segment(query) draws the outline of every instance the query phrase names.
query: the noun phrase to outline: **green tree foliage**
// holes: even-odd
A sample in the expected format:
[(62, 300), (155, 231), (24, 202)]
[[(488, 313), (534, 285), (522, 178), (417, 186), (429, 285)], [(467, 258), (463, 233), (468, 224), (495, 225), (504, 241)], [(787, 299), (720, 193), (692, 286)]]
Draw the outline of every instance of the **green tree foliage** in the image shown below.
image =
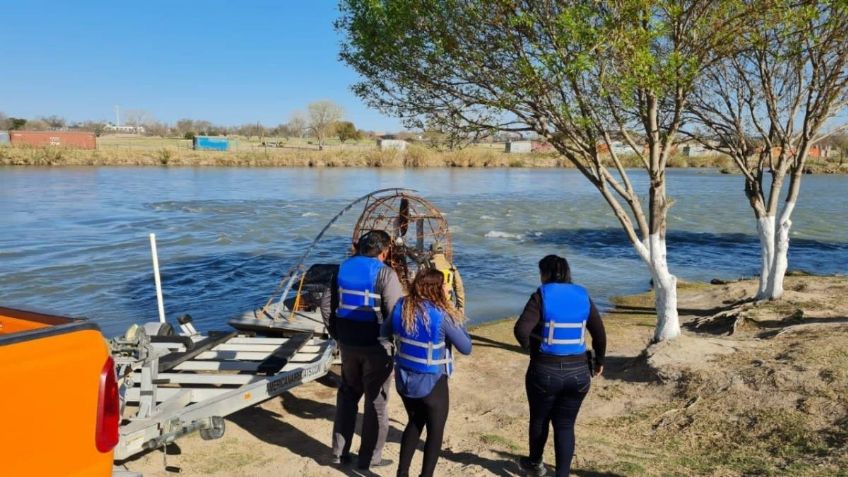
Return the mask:
[[(535, 132), (578, 168), (610, 205), (641, 258), (646, 262), (656, 285), (658, 308), (657, 340), (678, 335), (675, 278), (668, 272), (665, 255), (666, 216), (670, 203), (666, 195), (665, 169), (676, 140), (688, 97), (703, 68), (734, 49), (733, 37), (744, 22), (745, 2), (647, 0), (550, 2), (537, 0), (342, 0), (337, 28), (346, 36), (340, 57), (365, 78), (353, 90), (371, 106), (402, 119), (408, 128), (439, 130), (456, 138), (472, 139), (498, 131)], [(624, 136), (650, 177), (648, 191), (637, 192), (615, 153), (601, 154), (598, 145), (612, 143), (611, 132)], [(647, 194), (649, 202), (645, 208), (639, 195)]]
[(27, 123), (27, 120), (22, 118), (9, 117), (8, 120), (10, 130), (20, 130), (24, 128)]
[(349, 140), (357, 140), (361, 139), (362, 135), (360, 131), (356, 129), (355, 125), (351, 122), (347, 121), (336, 122), (335, 129), (336, 133), (338, 136), (339, 140), (343, 143)]

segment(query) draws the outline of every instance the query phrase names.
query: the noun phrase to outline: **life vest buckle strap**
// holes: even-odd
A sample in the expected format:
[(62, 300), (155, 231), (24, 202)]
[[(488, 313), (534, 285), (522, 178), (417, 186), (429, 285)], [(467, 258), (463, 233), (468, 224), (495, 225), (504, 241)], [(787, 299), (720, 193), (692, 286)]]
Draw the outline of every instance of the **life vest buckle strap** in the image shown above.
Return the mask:
[(379, 307), (365, 306), (361, 306), (345, 304), (339, 304), (338, 308), (342, 309), (358, 311), (369, 311), (381, 314), (381, 310)]
[(573, 329), (580, 328), (585, 328), (585, 321), (580, 323), (567, 323), (545, 322), (544, 325), (545, 328), (569, 328)]
[(414, 346), (424, 348), (428, 348), (432, 347), (432, 349), (439, 349), (445, 346), (445, 343), (443, 342), (436, 344), (409, 339), (396, 334), (395, 337), (399, 342), (408, 344)]
[(448, 364), (452, 362), (451, 358), (440, 359), (438, 360), (420, 358), (412, 356), (402, 352), (398, 352), (396, 355), (397, 357), (413, 362), (430, 366), (433, 365), (437, 365)]

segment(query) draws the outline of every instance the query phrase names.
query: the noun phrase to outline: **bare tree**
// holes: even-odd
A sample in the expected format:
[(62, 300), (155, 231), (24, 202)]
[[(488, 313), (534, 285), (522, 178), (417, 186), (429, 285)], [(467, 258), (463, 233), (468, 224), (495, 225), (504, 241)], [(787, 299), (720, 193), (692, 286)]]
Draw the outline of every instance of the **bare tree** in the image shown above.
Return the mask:
[(237, 130), (238, 134), (245, 136), (248, 140), (255, 135), (260, 142), (262, 139), (267, 133), (267, 129), (258, 122), (256, 123), (251, 123), (240, 126)]
[(95, 135), (99, 137), (105, 131), (106, 123), (101, 121), (85, 121), (78, 124), (78, 129), (95, 133)]
[(214, 133), (215, 126), (209, 121), (205, 120), (195, 120), (193, 123), (194, 131), (196, 134), (203, 135), (209, 135)]
[(36, 120), (25, 121), (26, 129), (34, 131), (45, 131), (50, 129), (50, 125), (45, 121), (41, 119), (34, 119)]
[(62, 117), (55, 115), (44, 117), (40, 119), (45, 122), (51, 129), (59, 129), (64, 128), (66, 124), (66, 120)]
[(146, 135), (151, 136), (165, 137), (169, 134), (170, 130), (167, 124), (157, 121), (147, 121), (144, 125)]
[(281, 137), (286, 140), (295, 135), (291, 130), (288, 124), (280, 124), (274, 128), (270, 133), (278, 137)]
[(290, 132), (294, 137), (302, 138), (307, 128), (307, 121), (305, 113), (301, 111), (295, 111), (291, 116), (287, 124)]
[(175, 128), (177, 132), (180, 136), (184, 136), (192, 134), (196, 132), (193, 120), (189, 119), (181, 119), (176, 122)]
[[(744, 176), (744, 190), (755, 217), (761, 245), (761, 269), (757, 299), (776, 299), (782, 297), (784, 276), (787, 268), (791, 217), (798, 199), (806, 161), (811, 148), (824, 137), (838, 130), (828, 126), (828, 121), (845, 108), (848, 98), (848, 14), (844, 2), (793, 2), (786, 0), (770, 2), (770, 9), (748, 20), (751, 25), (734, 41), (745, 46), (742, 52), (716, 64), (706, 72), (703, 83), (692, 103), (692, 114), (699, 127), (692, 135), (702, 141), (707, 147), (731, 156)], [(785, 202), (780, 206), (780, 196), (788, 179)]]
[(5, 113), (1, 112), (0, 113), (0, 130), (8, 130), (10, 127), (10, 122), (8, 117)]
[[(666, 193), (666, 166), (682, 121), (687, 99), (702, 69), (725, 53), (739, 22), (738, 3), (697, 0), (686, 1), (560, 2), (517, 0), (506, 2), (429, 2), (421, 0), (343, 0), (337, 27), (348, 35), (340, 56), (366, 79), (353, 88), (369, 104), (402, 119), (411, 129), (434, 129), (469, 141), (499, 131), (539, 134), (584, 175), (607, 202), (654, 280), (657, 314), (656, 341), (672, 338), (680, 334), (675, 276), (669, 271), (666, 255), (667, 213), (671, 203)], [(625, 138), (647, 173), (647, 205), (643, 201), (611, 144), (613, 131)], [(599, 145), (606, 145), (612, 154), (601, 154)]]
[(136, 132), (141, 131), (141, 128), (143, 128), (145, 123), (155, 120), (153, 118), (147, 111), (139, 109), (129, 109), (124, 112), (124, 117), (127, 124), (136, 128)]
[(311, 103), (308, 106), (308, 127), (315, 135), (318, 140), (319, 150), (323, 150), (324, 142), (329, 135), (333, 134), (335, 124), (343, 118), (344, 113), (341, 106), (329, 100), (324, 100)]

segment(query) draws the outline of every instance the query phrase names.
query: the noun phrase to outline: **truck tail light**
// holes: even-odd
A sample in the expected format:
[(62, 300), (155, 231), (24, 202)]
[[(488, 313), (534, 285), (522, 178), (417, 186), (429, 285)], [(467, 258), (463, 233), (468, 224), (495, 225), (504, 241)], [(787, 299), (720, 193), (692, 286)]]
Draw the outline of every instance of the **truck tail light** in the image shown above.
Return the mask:
[(110, 451), (118, 444), (120, 419), (119, 410), (119, 394), (114, 361), (110, 355), (104, 365), (100, 374), (95, 437), (95, 441), (98, 451), (105, 453)]

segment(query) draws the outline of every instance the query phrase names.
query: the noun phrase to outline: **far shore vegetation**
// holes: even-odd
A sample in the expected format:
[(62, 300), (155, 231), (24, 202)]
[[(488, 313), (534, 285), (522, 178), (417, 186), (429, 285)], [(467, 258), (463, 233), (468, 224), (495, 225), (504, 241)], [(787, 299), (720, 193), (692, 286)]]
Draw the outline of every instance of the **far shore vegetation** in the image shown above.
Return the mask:
[[(230, 151), (194, 151), (190, 139), (119, 134), (98, 136), (96, 150), (82, 150), (66, 148), (0, 147), (0, 166), (38, 166), (42, 167), (103, 166), (239, 167), (358, 167), (391, 168), (573, 168), (573, 163), (553, 152), (507, 153), (503, 142), (487, 142), (454, 149), (438, 147), (412, 140), (405, 151), (379, 149), (375, 139), (349, 140), (342, 142), (335, 138), (326, 140), (321, 151), (316, 140), (307, 138), (241, 137), (230, 138)], [(712, 155), (693, 157), (675, 155), (670, 160), (669, 167), (682, 168), (714, 168), (726, 173), (737, 173), (732, 161), (728, 156)], [(809, 173), (848, 174), (848, 163), (837, 158), (811, 159), (807, 164)], [(626, 167), (639, 167), (638, 158), (634, 156), (621, 156)]]

